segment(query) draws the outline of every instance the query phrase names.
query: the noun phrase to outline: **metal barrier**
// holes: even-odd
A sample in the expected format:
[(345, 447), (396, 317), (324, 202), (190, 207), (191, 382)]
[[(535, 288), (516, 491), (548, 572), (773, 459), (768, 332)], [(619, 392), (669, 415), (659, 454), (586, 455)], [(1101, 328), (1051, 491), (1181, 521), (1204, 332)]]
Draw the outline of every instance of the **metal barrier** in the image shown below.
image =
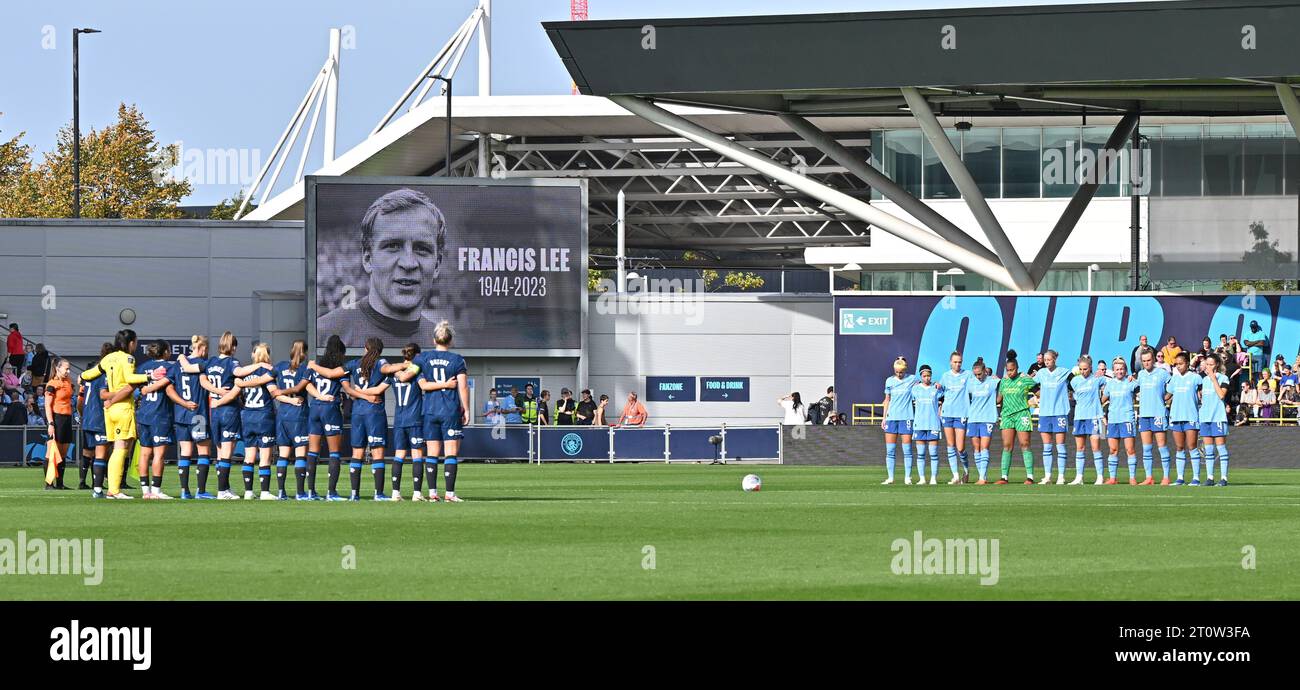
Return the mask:
[[(742, 460), (781, 460), (781, 435), (779, 426), (730, 426), (724, 424), (710, 427), (613, 427), (547, 426), (537, 427), (536, 462), (571, 461), (642, 462), (686, 462)], [(714, 436), (720, 437), (717, 446), (709, 441)]]
[[(708, 427), (611, 427), (500, 425), (471, 425), (465, 428), (458, 454), (461, 459), (499, 461), (525, 461), (684, 462), (743, 460), (782, 460), (780, 426), (731, 426), (723, 425)], [(0, 426), (0, 464), (39, 464), (43, 459), (48, 438), (43, 426)], [(74, 426), (75, 440), (69, 447), (69, 458), (79, 456), (80, 426)], [(350, 426), (344, 425), (341, 454), (350, 456)], [(243, 442), (236, 442), (234, 456), (243, 457)], [(167, 447), (167, 460), (175, 460), (175, 444)], [(720, 444), (709, 443), (712, 436), (720, 437)]]

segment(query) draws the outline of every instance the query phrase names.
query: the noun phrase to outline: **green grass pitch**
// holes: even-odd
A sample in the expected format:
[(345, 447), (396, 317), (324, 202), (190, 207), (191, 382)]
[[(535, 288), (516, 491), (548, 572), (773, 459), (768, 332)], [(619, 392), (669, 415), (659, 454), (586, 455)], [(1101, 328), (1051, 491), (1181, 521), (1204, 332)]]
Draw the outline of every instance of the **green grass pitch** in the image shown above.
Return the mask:
[[(15, 540), (20, 529), (30, 538), (103, 538), (105, 575), (99, 586), (85, 586), (79, 576), (0, 575), (0, 599), (1062, 599), (1296, 599), (1300, 594), (1300, 471), (1235, 470), (1231, 487), (881, 486), (882, 469), (763, 466), (463, 465), (458, 490), (468, 501), (458, 505), (363, 503), (91, 501), (87, 492), (43, 492), (38, 470), (0, 470), (0, 539)], [(910, 540), (917, 529), (928, 539), (999, 539), (999, 581), (985, 587), (976, 575), (894, 575), (894, 540)], [(741, 492), (741, 477), (751, 471), (764, 477), (761, 493)], [(1255, 568), (1243, 568), (1244, 548), (1253, 547)], [(345, 568), (345, 547), (355, 548), (355, 568)], [(176, 493), (175, 471), (170, 467), (164, 489)]]

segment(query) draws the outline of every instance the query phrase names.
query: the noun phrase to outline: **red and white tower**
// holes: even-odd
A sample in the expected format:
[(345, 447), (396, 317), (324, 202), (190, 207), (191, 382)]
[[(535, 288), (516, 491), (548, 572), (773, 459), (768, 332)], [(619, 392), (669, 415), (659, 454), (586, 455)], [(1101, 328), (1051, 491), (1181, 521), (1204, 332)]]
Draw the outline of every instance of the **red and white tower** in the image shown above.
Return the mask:
[[(586, 21), (588, 18), (588, 0), (570, 0), (570, 17), (571, 21)], [(576, 96), (579, 92), (575, 82), (572, 86), (572, 93)]]

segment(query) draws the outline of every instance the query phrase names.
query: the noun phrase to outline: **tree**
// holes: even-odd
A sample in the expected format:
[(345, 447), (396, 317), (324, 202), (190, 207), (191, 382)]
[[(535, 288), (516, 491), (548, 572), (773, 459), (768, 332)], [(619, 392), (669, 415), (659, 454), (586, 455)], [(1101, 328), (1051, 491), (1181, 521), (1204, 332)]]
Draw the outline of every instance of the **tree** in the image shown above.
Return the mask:
[[(209, 219), (218, 220), (234, 220), (235, 216), (244, 200), (244, 194), (242, 190), (233, 197), (222, 201), (212, 208), (209, 214)], [(255, 204), (250, 203), (246, 210), (246, 214), (256, 208)]]
[[(1248, 226), (1253, 242), (1252, 248), (1242, 255), (1243, 268), (1247, 273), (1276, 274), (1280, 266), (1293, 263), (1292, 253), (1279, 250), (1279, 240), (1269, 241), (1269, 232), (1263, 221), (1254, 221)], [(1223, 286), (1225, 290), (1237, 292), (1249, 286), (1258, 291), (1281, 291), (1287, 289), (1287, 280), (1239, 280), (1224, 282)]]
[[(93, 130), (83, 135), (81, 145), (81, 216), (89, 218), (177, 218), (182, 216), (177, 204), (192, 191), (189, 181), (168, 179), (165, 175), (177, 157), (176, 147), (161, 145), (137, 107), (120, 104), (117, 122), (101, 130)], [(70, 125), (59, 129), (55, 150), (47, 154), (39, 165), (9, 164), (14, 173), (0, 172), (0, 216), (47, 218), (71, 217), (72, 213), (73, 185), (73, 137)], [(11, 154), (11, 158), (21, 158), (22, 154)], [(16, 145), (16, 139), (4, 146)]]
[[(703, 282), (706, 291), (715, 291), (723, 286), (731, 287), (741, 291), (756, 290), (761, 289), (765, 283), (764, 279), (755, 273), (746, 271), (727, 271), (722, 277), (721, 285), (715, 285), (718, 281), (720, 273), (715, 269), (705, 268), (700, 270), (700, 278)], [(692, 262), (705, 260), (703, 256), (693, 251), (685, 251), (682, 255), (683, 260)]]
[(0, 142), (0, 189), (7, 189), (30, 165), (30, 146), (21, 143), (21, 139), (25, 136), (25, 132), (21, 132), (8, 141)]

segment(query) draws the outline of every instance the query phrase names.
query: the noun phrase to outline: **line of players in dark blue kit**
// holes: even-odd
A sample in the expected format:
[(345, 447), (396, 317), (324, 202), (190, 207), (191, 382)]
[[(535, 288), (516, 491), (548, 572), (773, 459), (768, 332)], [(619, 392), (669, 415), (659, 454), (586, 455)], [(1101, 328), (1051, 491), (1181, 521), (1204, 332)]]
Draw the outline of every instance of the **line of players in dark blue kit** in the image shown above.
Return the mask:
[[(107, 391), (106, 376), (84, 376), (80, 394), (85, 456), (82, 467), (83, 488), (87, 464), (96, 466), (94, 497), (104, 497), (103, 480), (110, 437), (139, 439), (138, 473), (144, 499), (171, 499), (161, 490), (165, 447), (177, 443), (181, 499), (240, 500), (230, 484), (237, 442), (243, 440), (243, 499), (291, 500), (286, 488), (289, 465), (293, 463), (297, 500), (359, 501), (366, 453), (370, 454), (375, 501), (401, 500), (402, 469), (408, 458), (413, 465), (413, 501), (461, 502), (455, 491), (462, 426), (469, 424), (468, 382), (464, 358), (450, 350), (454, 332), (445, 321), (436, 327), (434, 349), (423, 351), (415, 342), (404, 347), (402, 361), (389, 362), (382, 355), (384, 344), (377, 338), (367, 339), (362, 357), (347, 360), (345, 345), (337, 335), (329, 337), (323, 355), (309, 362), (304, 341), (295, 341), (288, 360), (273, 364), (268, 343), (255, 344), (250, 364), (242, 365), (237, 357), (237, 339), (228, 331), (220, 337), (216, 354), (209, 354), (207, 336), (193, 335), (190, 353), (170, 361), (165, 340), (149, 345), (136, 373), (150, 375), (132, 391)], [(119, 421), (112, 434), (106, 434), (104, 407), (87, 401), (111, 402), (125, 398), (135, 400), (135, 430), (125, 430)], [(350, 494), (345, 498), (337, 489), (342, 467), (343, 400), (345, 395), (353, 400), (351, 424)], [(391, 388), (395, 403), (391, 488), (386, 484), (388, 428), (385, 398)], [(327, 456), (328, 490), (322, 497), (315, 489), (320, 456)], [(442, 461), (445, 493), (438, 498), (438, 461)], [(207, 490), (213, 464), (217, 470), (217, 493)], [(273, 465), (277, 489), (270, 490)], [(119, 491), (109, 498), (131, 498)], [(260, 494), (254, 492), (254, 481), (260, 481)]]

